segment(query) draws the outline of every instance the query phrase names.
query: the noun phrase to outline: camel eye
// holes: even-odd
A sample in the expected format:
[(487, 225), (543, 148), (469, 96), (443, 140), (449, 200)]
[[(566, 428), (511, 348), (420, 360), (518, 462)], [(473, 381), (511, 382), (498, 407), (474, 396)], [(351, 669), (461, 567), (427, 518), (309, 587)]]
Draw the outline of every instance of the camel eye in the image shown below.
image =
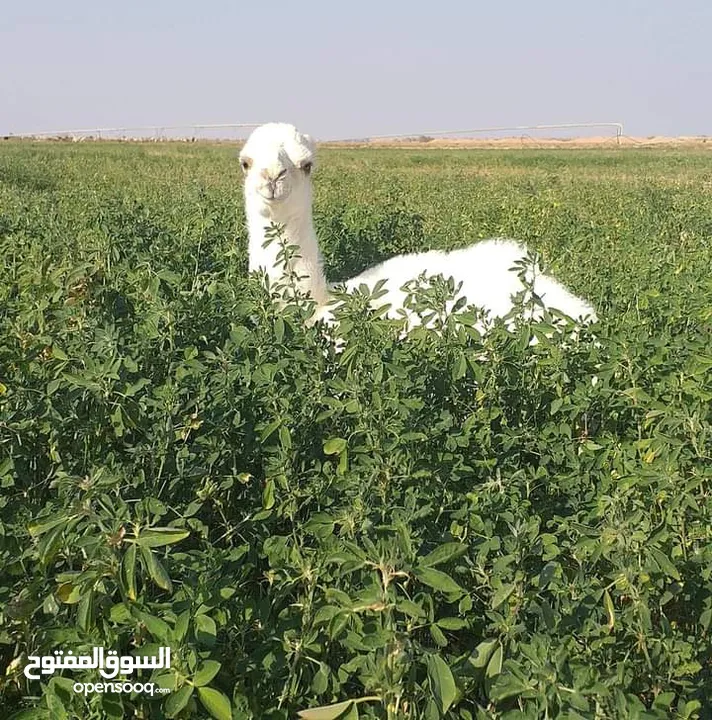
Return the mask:
[(310, 173), (312, 169), (312, 162), (307, 162), (302, 165), (302, 168), (306, 174), (310, 174)]

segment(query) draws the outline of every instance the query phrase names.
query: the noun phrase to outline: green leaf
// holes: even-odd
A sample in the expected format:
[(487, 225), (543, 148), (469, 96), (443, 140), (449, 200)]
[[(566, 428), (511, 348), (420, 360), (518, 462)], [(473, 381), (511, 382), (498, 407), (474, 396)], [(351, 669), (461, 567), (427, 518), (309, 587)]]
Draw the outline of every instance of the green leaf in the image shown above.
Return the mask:
[(358, 705), (354, 702), (351, 708), (348, 709), (344, 714), (340, 716), (339, 720), (359, 720)]
[(436, 644), (441, 648), (447, 647), (448, 641), (441, 629), (435, 624), (430, 624), (429, 629), (431, 636)]
[(157, 272), (157, 277), (172, 286), (180, 285), (182, 281), (182, 276), (166, 268), (163, 268)]
[(76, 374), (67, 373), (63, 373), (62, 376), (69, 384), (74, 386), (88, 389), (100, 394), (102, 390), (101, 385), (95, 381)]
[(263, 507), (268, 510), (274, 506), (275, 502), (275, 485), (274, 480), (270, 479), (266, 481), (262, 496)]
[(159, 618), (144, 612), (134, 610), (133, 612), (146, 627), (156, 641), (165, 641), (169, 638), (170, 632), (170, 628), (166, 622)]
[(39, 541), (38, 546), (38, 554), (41, 562), (44, 566), (51, 564), (59, 551), (62, 545), (64, 537), (65, 527), (61, 525), (53, 528), (44, 534)]
[(215, 644), (217, 632), (216, 624), (214, 620), (207, 615), (202, 614), (196, 616), (194, 621), (195, 627), (195, 635), (198, 642), (211, 647)]
[(322, 662), (319, 665), (319, 670), (316, 672), (312, 681), (311, 688), (312, 692), (319, 696), (328, 690), (328, 682), (330, 674), (329, 666)]
[(538, 583), (540, 589), (545, 588), (555, 577), (561, 565), (557, 562), (550, 561), (544, 566), (539, 574)]
[(441, 715), (447, 713), (457, 696), (457, 690), (453, 675), (449, 667), (439, 655), (431, 654), (427, 656), (426, 664), (430, 688)]
[(419, 559), (419, 567), (432, 567), (449, 561), (462, 555), (467, 552), (467, 545), (456, 542), (445, 543), (439, 546), (422, 558)]
[(656, 697), (653, 703), (653, 707), (659, 707), (664, 709), (668, 709), (672, 704), (676, 697), (676, 692), (660, 692)]
[(613, 602), (608, 590), (604, 590), (603, 597), (604, 601), (604, 605), (608, 618), (608, 625), (609, 631), (613, 630), (615, 626), (615, 622), (616, 618), (615, 610)]
[(279, 428), (278, 435), (282, 448), (286, 451), (290, 450), (292, 446), (292, 441), (291, 434), (289, 428), (285, 425), (283, 425)]
[(419, 605), (407, 599), (399, 599), (396, 605), (396, 609), (413, 618), (423, 618), (427, 616), (427, 611)]
[(347, 448), (347, 442), (344, 438), (336, 437), (325, 441), (323, 444), (323, 452), (327, 455), (334, 455), (342, 453)]
[(456, 381), (464, 376), (466, 372), (467, 368), (467, 363), (465, 354), (462, 352), (460, 352), (452, 368), (451, 374), (452, 380)]
[(147, 547), (140, 547), (143, 563), (151, 579), (161, 588), (172, 593), (172, 583), (164, 567), (152, 550)]
[(123, 625), (124, 624), (132, 623), (134, 620), (127, 605), (123, 602), (119, 602), (111, 607), (109, 614), (110, 619), (114, 623)]
[(50, 716), (51, 720), (68, 720), (69, 718), (65, 705), (69, 705), (71, 696), (64, 685), (67, 682), (72, 682), (68, 678), (64, 678), (55, 676), (50, 679), (44, 694), (47, 705), (50, 711)]
[(48, 684), (51, 684), (54, 690), (58, 691), (58, 694), (63, 697), (65, 701), (70, 699), (74, 693), (73, 684), (74, 686), (74, 682), (70, 677), (53, 676)]
[(298, 711), (297, 715), (304, 720), (337, 720), (352, 709), (354, 705), (354, 700), (346, 701), (326, 706), (322, 706)]
[(283, 421), (282, 418), (278, 418), (267, 425), (262, 431), (260, 435), (260, 442), (263, 443), (281, 426)]
[(277, 343), (281, 344), (284, 336), (285, 326), (284, 320), (281, 316), (277, 316), (275, 320), (274, 326), (275, 338)]
[(664, 573), (668, 576), (676, 580), (680, 580), (681, 578), (679, 572), (667, 556), (657, 548), (651, 547), (648, 550)]
[(198, 697), (201, 703), (210, 714), (217, 720), (232, 720), (231, 704), (229, 699), (222, 693), (210, 687), (197, 687)]
[(190, 536), (190, 531), (173, 528), (164, 528), (157, 527), (143, 530), (141, 530), (135, 541), (142, 547), (151, 548), (159, 547), (179, 542)]
[(57, 526), (66, 523), (75, 516), (70, 517), (66, 516), (61, 516), (42, 523), (35, 524), (28, 526), (28, 531), (33, 538), (37, 537)]
[(75, 604), (79, 602), (82, 595), (82, 591), (80, 587), (71, 583), (64, 583), (59, 586), (56, 593), (61, 602), (67, 604)]
[(505, 584), (496, 590), (492, 598), (491, 603), (491, 608), (495, 609), (501, 605), (511, 594), (515, 588), (515, 584)]
[(84, 592), (77, 606), (77, 626), (85, 632), (88, 632), (91, 627), (93, 620), (93, 614), (94, 598), (95, 594), (93, 589), (87, 590), (89, 591)]
[(120, 695), (103, 694), (101, 700), (102, 720), (122, 720), (125, 716), (125, 709)]
[(503, 649), (501, 644), (497, 644), (497, 646), (491, 655), (486, 667), (485, 676), (488, 678), (493, 678), (500, 674), (502, 670), (503, 656)]
[(437, 625), (444, 629), (453, 631), (460, 630), (464, 628), (468, 627), (468, 622), (463, 619), (455, 617), (445, 617), (437, 620)]
[(568, 700), (571, 705), (578, 710), (582, 712), (589, 713), (590, 711), (590, 706), (588, 701), (585, 696), (578, 692), (573, 692), (568, 695)]
[(694, 717), (700, 717), (693, 714), (702, 708), (701, 701), (696, 700), (692, 700), (685, 702), (681, 700), (678, 705), (677, 710), (677, 715), (685, 720)]
[(182, 711), (187, 705), (193, 693), (193, 687), (186, 684), (178, 690), (169, 694), (164, 705), (164, 709), (168, 717), (174, 717)]
[(495, 649), (500, 646), (498, 640), (487, 640), (478, 644), (468, 659), (469, 662), (476, 668), (485, 668), (487, 665)]
[[(509, 698), (518, 696), (530, 689), (528, 685), (519, 678), (509, 674), (497, 675), (497, 681), (490, 691), (489, 698), (497, 703)], [(572, 694), (567, 694), (567, 699), (570, 699)]]
[(199, 687), (209, 684), (221, 668), (221, 663), (210, 659), (204, 662), (193, 678), (194, 685)]
[(172, 692), (176, 690), (176, 672), (160, 672), (157, 674), (152, 675), (152, 679), (158, 687), (166, 689)]
[(450, 594), (464, 594), (465, 591), (446, 573), (427, 567), (417, 567), (415, 571), (416, 576), (426, 585), (442, 592)]
[(329, 623), (328, 630), (328, 635), (331, 640), (335, 640), (345, 629), (349, 622), (350, 616), (349, 612), (343, 611), (336, 614)]
[(174, 638), (180, 643), (185, 637), (188, 631), (191, 614), (190, 610), (186, 610), (177, 617), (174, 629)]
[(135, 574), (137, 547), (135, 544), (130, 544), (122, 559), (122, 571), (126, 587), (127, 596), (131, 600), (135, 601), (137, 597)]

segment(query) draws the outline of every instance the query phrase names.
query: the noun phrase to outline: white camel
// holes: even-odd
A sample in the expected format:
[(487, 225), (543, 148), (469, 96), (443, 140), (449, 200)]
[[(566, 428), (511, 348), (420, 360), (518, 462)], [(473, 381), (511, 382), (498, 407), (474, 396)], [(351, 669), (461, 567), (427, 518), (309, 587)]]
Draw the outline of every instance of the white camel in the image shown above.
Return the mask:
[[(311, 175), (315, 161), (315, 144), (310, 136), (300, 133), (292, 124), (270, 123), (255, 129), (240, 152), (240, 161), (245, 177), (245, 204), (249, 236), (249, 267), (251, 271), (263, 269), (272, 283), (283, 279), (288, 271), (298, 278), (299, 289), (312, 297), (317, 306), (314, 318), (331, 322), (332, 287), (326, 282), (321, 254), (312, 219), (312, 186)], [(343, 283), (349, 292), (364, 284), (372, 288), (379, 280), (385, 280), (386, 294), (377, 299), (378, 305), (390, 304), (389, 317), (402, 317), (407, 292), (401, 286), (423, 274), (430, 276), (441, 274), (462, 283), (458, 296), (465, 296), (468, 304), (483, 308), (492, 317), (505, 317), (513, 308), (513, 296), (525, 289), (518, 274), (510, 269), (527, 255), (527, 249), (513, 240), (496, 238), (479, 241), (465, 248), (449, 252), (431, 251), (396, 256), (369, 269)], [(534, 292), (548, 308), (555, 308), (573, 319), (587, 322), (597, 320), (591, 304), (569, 292), (559, 281), (544, 274), (527, 275)], [(298, 253), (286, 266), (277, 242), (266, 243), (269, 228), (273, 223), (283, 226), (283, 241), (298, 248)], [(411, 326), (420, 321), (409, 309), (404, 312)], [(541, 307), (533, 311), (534, 320), (541, 316)]]

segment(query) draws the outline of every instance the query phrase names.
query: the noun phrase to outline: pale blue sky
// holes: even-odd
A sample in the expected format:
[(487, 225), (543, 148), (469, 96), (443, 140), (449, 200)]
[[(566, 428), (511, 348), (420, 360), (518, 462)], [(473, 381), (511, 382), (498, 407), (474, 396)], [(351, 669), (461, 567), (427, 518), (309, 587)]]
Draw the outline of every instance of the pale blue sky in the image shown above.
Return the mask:
[(712, 0), (565, 0), (466, 2), (315, 2), (218, 2), (214, 0), (113, 0), (6, 0), (0, 14), (0, 133), (87, 127), (289, 120), (321, 139), (440, 129), (584, 121), (623, 121), (626, 135), (712, 134)]

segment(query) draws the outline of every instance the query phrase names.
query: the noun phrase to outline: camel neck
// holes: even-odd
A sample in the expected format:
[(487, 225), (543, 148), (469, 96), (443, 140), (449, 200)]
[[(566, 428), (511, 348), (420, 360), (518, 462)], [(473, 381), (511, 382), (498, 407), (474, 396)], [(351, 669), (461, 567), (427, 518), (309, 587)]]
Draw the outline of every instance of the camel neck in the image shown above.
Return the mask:
[(316, 302), (321, 305), (329, 299), (329, 293), (323, 270), (323, 264), (313, 223), (311, 210), (297, 214), (275, 213), (271, 218), (259, 212), (253, 212), (248, 203), (247, 207), (249, 238), (249, 267), (251, 271), (263, 268), (272, 282), (280, 281), (285, 275), (284, 265), (277, 259), (282, 246), (276, 237), (267, 247), (263, 247), (271, 223), (281, 224), (284, 229), (282, 235), (287, 244), (296, 246), (299, 257), (294, 258), (289, 269), (293, 271), (301, 278), (298, 283), (300, 290), (309, 293)]

